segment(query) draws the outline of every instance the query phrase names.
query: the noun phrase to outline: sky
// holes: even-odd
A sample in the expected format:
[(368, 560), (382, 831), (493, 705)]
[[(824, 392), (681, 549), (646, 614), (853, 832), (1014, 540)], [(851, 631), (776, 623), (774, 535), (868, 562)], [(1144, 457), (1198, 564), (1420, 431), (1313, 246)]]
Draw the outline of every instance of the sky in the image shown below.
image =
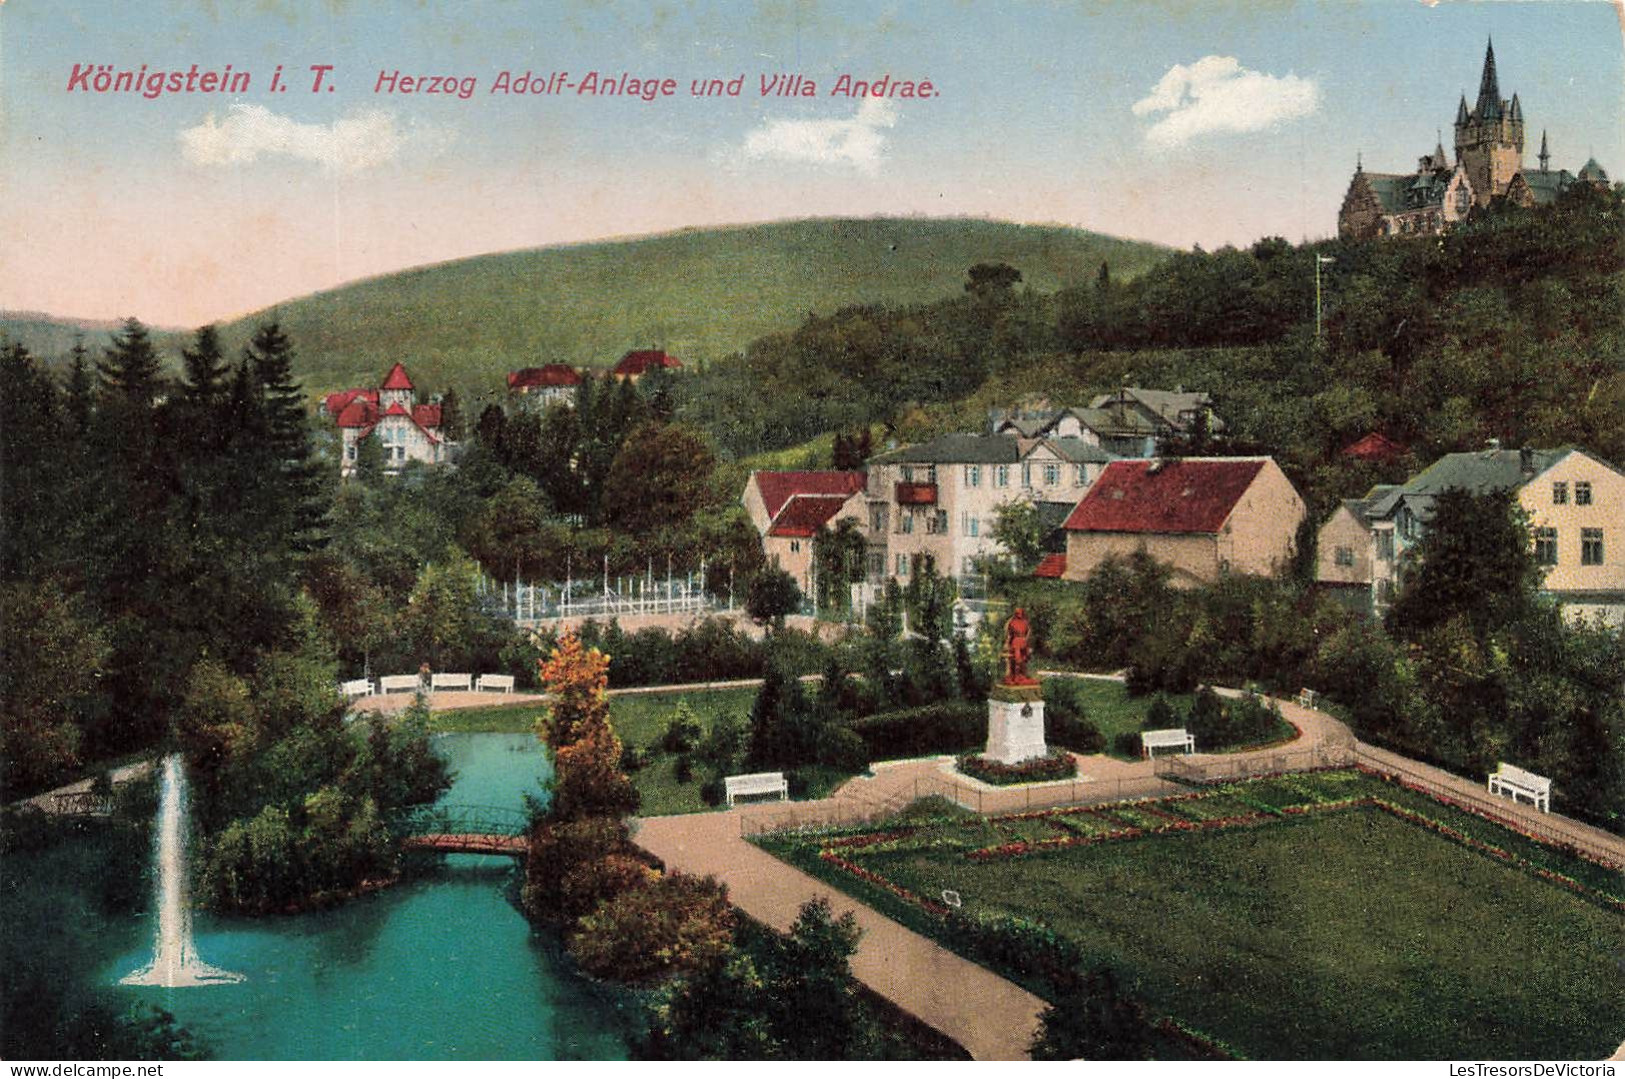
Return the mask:
[[(1181, 247), (1330, 236), (1357, 157), (1373, 171), (1412, 170), (1442, 129), (1447, 151), (1459, 95), (1475, 99), (1487, 40), (1493, 37), (1503, 97), (1518, 92), (1529, 130), (1526, 161), (1532, 168), (1543, 128), (1557, 166), (1576, 172), (1589, 156), (1625, 177), (1625, 17), (1607, 0), (1310, 3), (1204, 0), (919, 0), (903, 3), (760, 0), (708, 3), (494, 0), (0, 0), (0, 309), (186, 327), (227, 319), (358, 278), (482, 253), (713, 225), (835, 215), (973, 216), (1078, 227)], [(582, 93), (587, 75), (671, 82), (670, 97)], [(501, 73), (562, 74), (550, 94), (496, 92)], [(105, 74), (179, 73), (152, 92), (97, 88)], [(839, 77), (908, 84), (914, 96), (835, 94)], [(813, 83), (814, 97), (762, 95), (762, 80), (781, 72)], [(206, 89), (202, 76), (228, 67), (249, 84)], [(714, 79), (739, 95), (695, 96), (694, 82)]]

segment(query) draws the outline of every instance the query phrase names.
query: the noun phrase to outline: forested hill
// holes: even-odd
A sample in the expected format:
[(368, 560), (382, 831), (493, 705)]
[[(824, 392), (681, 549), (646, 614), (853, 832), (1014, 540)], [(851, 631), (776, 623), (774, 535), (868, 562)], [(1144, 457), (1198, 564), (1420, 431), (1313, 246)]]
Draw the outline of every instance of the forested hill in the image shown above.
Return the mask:
[[(1168, 249), (1059, 226), (1030, 226), (979, 219), (815, 219), (809, 220), (685, 231), (642, 238), (498, 253), (408, 270), (292, 300), (220, 328), (227, 355), (236, 356), (256, 325), (274, 313), (297, 347), (295, 374), (310, 395), (376, 382), (396, 360), (404, 360), (420, 389), (434, 393), (453, 385), (473, 395), (500, 390), (506, 370), (549, 363), (609, 367), (628, 349), (662, 347), (692, 366), (725, 356), (764, 334), (793, 327), (811, 312), (829, 312), (854, 303), (913, 304), (959, 291), (969, 265), (1003, 261), (1019, 268), (1032, 285), (1048, 292), (1090, 279), (1103, 260), (1130, 277), (1169, 255)], [(20, 326), (12, 336), (49, 359), (66, 350), (45, 346)], [(168, 360), (174, 364), (185, 336), (155, 335)], [(108, 336), (93, 331), (86, 343), (98, 356)]]

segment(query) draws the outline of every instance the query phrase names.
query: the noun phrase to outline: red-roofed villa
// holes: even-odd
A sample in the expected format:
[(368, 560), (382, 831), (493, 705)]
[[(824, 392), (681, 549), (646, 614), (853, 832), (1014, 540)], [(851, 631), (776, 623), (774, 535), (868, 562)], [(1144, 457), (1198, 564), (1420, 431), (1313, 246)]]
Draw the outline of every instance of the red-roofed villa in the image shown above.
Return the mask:
[(636, 382), (652, 370), (663, 369), (675, 371), (684, 367), (680, 360), (660, 350), (634, 350), (626, 353), (613, 369), (613, 375), (619, 380)]
[(437, 404), (419, 405), (413, 403), (414, 387), (402, 363), (395, 363), (378, 389), (353, 389), (327, 395), (322, 408), (334, 418), (343, 440), (341, 473), (348, 477), (354, 470), (360, 443), (375, 433), (383, 446), (386, 472), (398, 472), (408, 461), (417, 460), (432, 464), (445, 460), (446, 443), (441, 434), (441, 406)]
[(583, 380), (582, 375), (574, 368), (561, 364), (548, 364), (543, 366), (526, 368), (508, 373), (506, 379), (509, 393), (533, 402), (543, 408), (555, 403), (573, 406), (576, 400), (577, 391)]
[(1275, 462), (1268, 457), (1128, 460), (1112, 461), (1066, 520), (1067, 548), (1063, 576), (1069, 580), (1084, 580), (1108, 557), (1126, 558), (1141, 549), (1172, 568), (1172, 584), (1185, 588), (1210, 583), (1227, 574), (1275, 575), (1285, 569), (1294, 552), (1297, 532), (1307, 510), (1302, 500)]
[(762, 536), (764, 552), (768, 560), (791, 574), (804, 592), (811, 589), (812, 539), (824, 527), (834, 528), (842, 517), (863, 522), (865, 475), (862, 471), (825, 471), (758, 471), (751, 474), (741, 501)]

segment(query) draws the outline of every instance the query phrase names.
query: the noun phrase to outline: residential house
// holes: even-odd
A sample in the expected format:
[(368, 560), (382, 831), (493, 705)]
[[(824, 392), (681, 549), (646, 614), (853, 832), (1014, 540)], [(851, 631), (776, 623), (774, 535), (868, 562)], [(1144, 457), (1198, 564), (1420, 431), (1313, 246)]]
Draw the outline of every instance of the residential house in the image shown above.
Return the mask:
[(1283, 572), (1295, 552), (1297, 532), (1306, 512), (1303, 501), (1273, 459), (1266, 457), (1117, 460), (1107, 466), (1066, 522), (1067, 548), (1063, 579), (1084, 580), (1108, 558), (1125, 558), (1141, 550), (1172, 568), (1172, 584), (1185, 588), (1212, 583), (1227, 573), (1273, 575)]
[(361, 441), (375, 434), (383, 445), (385, 470), (394, 474), (412, 460), (435, 464), (446, 460), (448, 445), (441, 433), (441, 406), (437, 404), (415, 404), (413, 385), (402, 363), (396, 362), (378, 389), (353, 389), (329, 395), (323, 401), (323, 410), (334, 419), (342, 437), (341, 474), (347, 476), (354, 471)]
[(575, 405), (579, 388), (583, 380), (582, 374), (570, 366), (559, 364), (548, 364), (543, 366), (526, 368), (508, 373), (506, 379), (510, 394), (542, 410), (555, 403), (571, 406)]
[(757, 471), (750, 474), (741, 502), (762, 537), (764, 553), (768, 560), (791, 574), (805, 593), (812, 590), (812, 541), (822, 527), (836, 527), (840, 519), (849, 518), (863, 525), (868, 517), (864, 499), (865, 475), (860, 471)]
[(613, 368), (612, 373), (617, 380), (636, 382), (653, 370), (661, 369), (669, 371), (680, 370), (683, 366), (681, 360), (660, 350), (636, 350), (627, 352)]
[(869, 460), (866, 491), (871, 578), (895, 577), (904, 581), (928, 561), (942, 575), (971, 575), (981, 560), (1007, 554), (991, 533), (999, 508), (1014, 501), (1073, 505), (1089, 488), (1113, 456), (1080, 438), (1024, 439), (1008, 434), (985, 435), (951, 434), (917, 445), (882, 454)]
[(1123, 387), (1113, 393), (1096, 397), (1090, 404), (1090, 409), (1109, 410), (1121, 417), (1136, 415), (1153, 425), (1160, 445), (1171, 438), (1193, 434), (1199, 425), (1205, 424), (1208, 432), (1219, 433), (1225, 425), (1212, 413), (1212, 396), (1203, 392), (1187, 392), (1180, 386), (1171, 391), (1132, 387)]
[(1052, 407), (1047, 401), (1040, 399), (1022, 404), (1008, 410), (992, 409), (989, 414), (989, 433), (1010, 435), (1027, 439), (1050, 438), (1075, 438), (1104, 450), (1115, 457), (1150, 457), (1158, 451), (1159, 437), (1166, 437), (1171, 432), (1167, 423), (1150, 418), (1139, 408), (1118, 406), (1091, 408)]
[(1316, 580), (1325, 591), (1336, 596), (1353, 609), (1368, 612), (1377, 550), (1369, 508), (1394, 487), (1379, 485), (1371, 490), (1363, 499), (1344, 499), (1318, 532), (1316, 563)]
[[(1370, 527), (1370, 600), (1373, 612), (1380, 615), (1392, 601), (1406, 553), (1417, 546), (1432, 516), (1438, 495), (1456, 487), (1476, 494), (1513, 490), (1528, 517), (1537, 560), (1548, 568), (1543, 588), (1561, 603), (1567, 616), (1625, 625), (1625, 494), (1625, 473), (1580, 449), (1504, 449), (1494, 446), (1482, 451), (1447, 454), (1402, 485), (1377, 489), (1363, 502)], [(1321, 530), (1321, 546), (1339, 543), (1338, 535), (1352, 536), (1334, 515)], [(1347, 566), (1330, 578), (1338, 584), (1351, 584)], [(1328, 572), (1322, 557), (1318, 571)]]

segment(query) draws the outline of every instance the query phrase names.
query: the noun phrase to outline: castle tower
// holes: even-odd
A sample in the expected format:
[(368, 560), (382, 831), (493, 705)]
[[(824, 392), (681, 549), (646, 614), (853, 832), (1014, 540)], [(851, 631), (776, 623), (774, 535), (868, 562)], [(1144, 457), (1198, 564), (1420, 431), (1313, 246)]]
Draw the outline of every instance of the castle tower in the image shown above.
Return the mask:
[(1493, 197), (1503, 194), (1513, 177), (1520, 171), (1524, 146), (1524, 124), (1520, 101), (1515, 93), (1510, 103), (1500, 97), (1492, 40), (1487, 46), (1479, 93), (1473, 110), (1469, 113), (1464, 94), (1459, 105), (1455, 127), (1455, 147), (1458, 161), (1465, 169), (1474, 194), (1475, 205), (1486, 206)]

